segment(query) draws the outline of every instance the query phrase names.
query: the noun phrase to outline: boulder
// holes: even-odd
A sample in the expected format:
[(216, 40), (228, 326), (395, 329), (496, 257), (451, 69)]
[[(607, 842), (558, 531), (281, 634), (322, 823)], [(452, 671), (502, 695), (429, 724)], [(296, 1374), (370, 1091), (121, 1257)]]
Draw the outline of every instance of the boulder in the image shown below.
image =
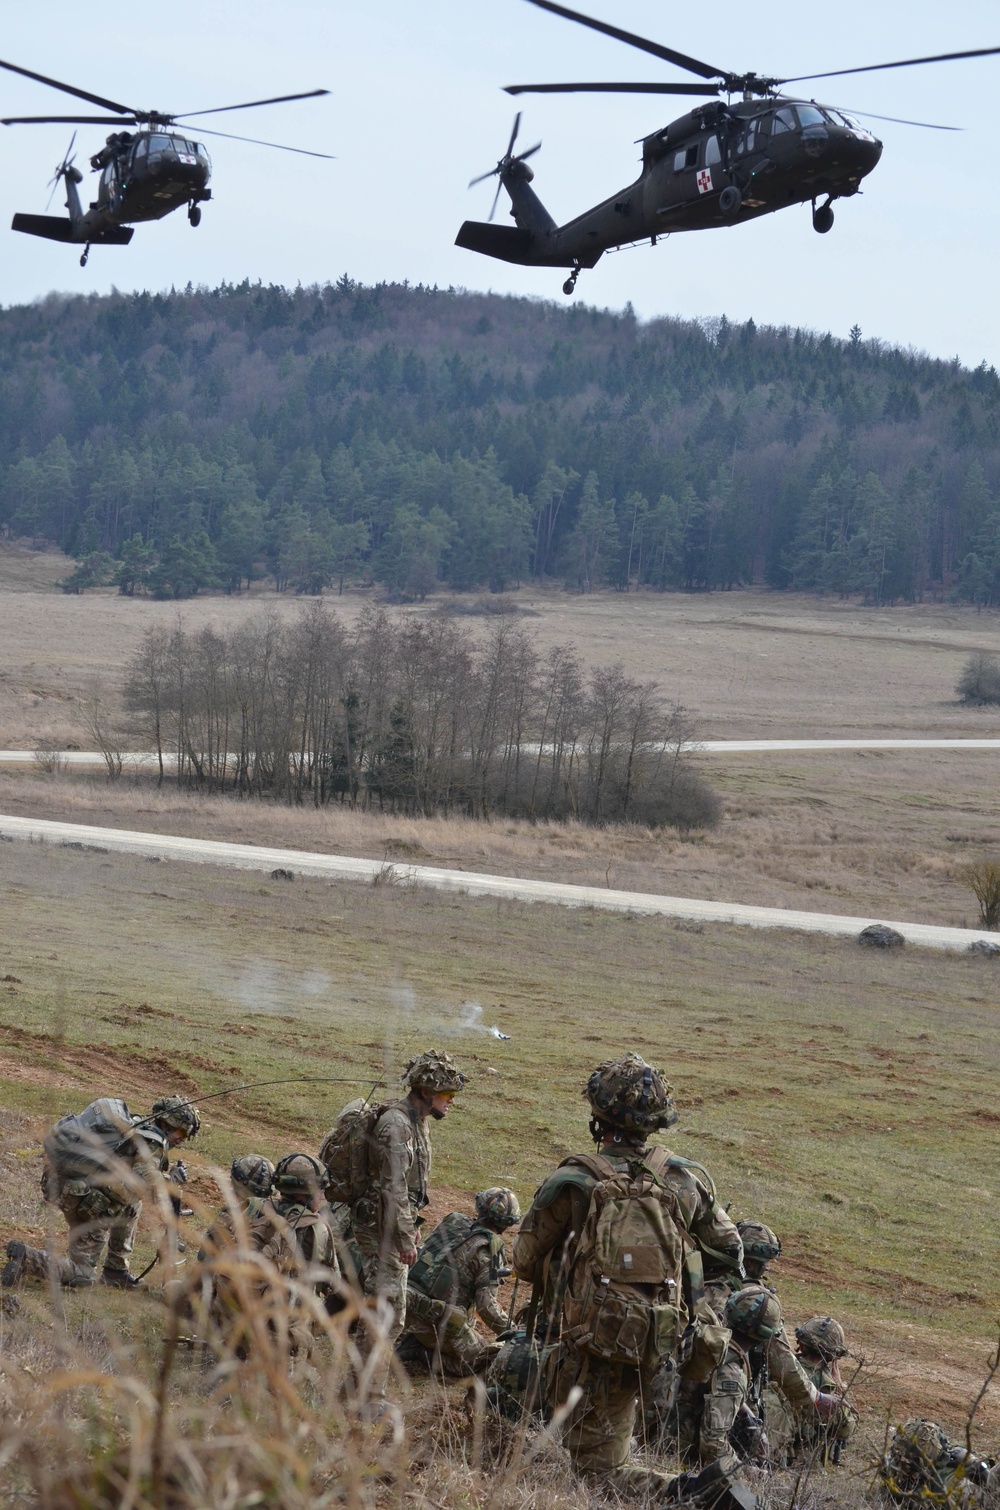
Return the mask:
[(858, 937), (859, 943), (866, 946), (882, 949), (902, 948), (906, 942), (902, 934), (885, 924), (873, 924), (863, 928)]
[(1000, 942), (994, 942), (983, 939), (978, 939), (969, 944), (969, 952), (989, 956), (1000, 956)]

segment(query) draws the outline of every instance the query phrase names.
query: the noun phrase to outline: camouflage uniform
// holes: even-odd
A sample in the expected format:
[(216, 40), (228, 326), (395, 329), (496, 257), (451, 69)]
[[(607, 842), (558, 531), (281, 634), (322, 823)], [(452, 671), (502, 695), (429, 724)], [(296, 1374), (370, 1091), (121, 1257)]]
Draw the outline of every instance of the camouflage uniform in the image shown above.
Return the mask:
[[(839, 1359), (847, 1354), (846, 1340), (841, 1326), (831, 1317), (816, 1317), (796, 1328), (798, 1348), (798, 1362), (815, 1388), (825, 1394), (840, 1396), (844, 1388), (839, 1369)], [(814, 1411), (799, 1410), (791, 1449), (793, 1454), (801, 1452), (821, 1456), (824, 1462), (839, 1463), (843, 1445), (853, 1434), (859, 1422), (859, 1415), (846, 1400), (840, 1400), (834, 1413), (825, 1420), (820, 1420)]]
[(495, 1335), (508, 1330), (508, 1318), (498, 1306), (497, 1295), (501, 1274), (506, 1268), (506, 1257), (498, 1226), (511, 1227), (521, 1218), (514, 1192), (497, 1188), (476, 1194), (478, 1221), (472, 1222), (462, 1213), (449, 1213), (425, 1242), (408, 1282), (408, 1332), (401, 1345), (404, 1349), (411, 1338), (439, 1364), (443, 1372), (458, 1378), (485, 1368), (498, 1352), (497, 1344), (484, 1341), (475, 1329), (473, 1310)]
[(995, 1477), (991, 1460), (978, 1457), (951, 1443), (938, 1424), (923, 1418), (913, 1418), (895, 1430), (877, 1471), (883, 1496), (908, 1510), (925, 1510), (929, 1504), (950, 1508), (977, 1502), (976, 1489), (990, 1487)]
[(375, 1125), (370, 1153), (372, 1190), (356, 1202), (351, 1213), (351, 1228), (364, 1265), (363, 1280), (365, 1294), (382, 1297), (392, 1306), (393, 1320), (389, 1330), (390, 1341), (395, 1341), (402, 1332), (406, 1317), (408, 1269), (399, 1256), (401, 1250), (417, 1247), (421, 1211), (428, 1203), (428, 1183), (432, 1160), (431, 1145), (425, 1119), (407, 1097), (389, 1105)]
[[(797, 1360), (786, 1331), (783, 1325), (777, 1335), (752, 1350), (750, 1360), (755, 1382), (762, 1369), (766, 1370), (766, 1380), (794, 1412), (804, 1412), (815, 1406), (819, 1392)], [(738, 1292), (746, 1282), (733, 1272), (705, 1279), (705, 1299), (721, 1320), (730, 1297)], [(760, 1277), (760, 1281), (775, 1295), (775, 1289)]]
[(388, 1106), (379, 1117), (372, 1132), (368, 1158), (370, 1189), (355, 1202), (350, 1216), (353, 1235), (363, 1261), (364, 1292), (390, 1303), (393, 1317), (386, 1331), (389, 1342), (396, 1342), (405, 1324), (408, 1267), (400, 1255), (417, 1247), (422, 1210), (427, 1206), (432, 1155), (427, 1120), (445, 1115), (432, 1106), (437, 1095), (450, 1100), (466, 1082), (448, 1053), (429, 1049), (407, 1064), (402, 1078), (409, 1094)]
[(105, 1245), (104, 1282), (127, 1287), (134, 1282), (129, 1273), (129, 1262), (142, 1203), (136, 1184), (150, 1182), (168, 1170), (168, 1150), (177, 1140), (170, 1135), (173, 1128), (183, 1129), (184, 1136), (193, 1135), (199, 1126), (197, 1111), (181, 1098), (169, 1097), (155, 1103), (151, 1117), (136, 1118), (120, 1098), (99, 1098), (78, 1115), (64, 1116), (46, 1135), (42, 1190), (45, 1200), (59, 1208), (69, 1225), (68, 1251), (64, 1257), (16, 1242), (8, 1244), (8, 1262), (1, 1277), (3, 1285), (17, 1283), (23, 1273), (43, 1279), (52, 1274), (59, 1283), (73, 1288), (93, 1284)]
[[(281, 1160), (274, 1170), (274, 1196), (263, 1203), (249, 1222), (250, 1246), (282, 1274), (308, 1286), (324, 1298), (337, 1287), (340, 1271), (330, 1209), (321, 1195), (325, 1172), (322, 1165), (308, 1154), (292, 1154)], [(312, 1339), (312, 1326), (292, 1293), (290, 1297), (289, 1332), (293, 1351), (308, 1352)]]
[[(678, 1119), (665, 1080), (635, 1055), (597, 1067), (585, 1091), (595, 1114), (590, 1129), (601, 1142), (601, 1155), (616, 1171), (630, 1174), (654, 1166), (657, 1178), (674, 1193), (685, 1229), (698, 1242), (741, 1260), (741, 1243), (735, 1227), (718, 1204), (710, 1177), (698, 1166), (647, 1146), (642, 1135), (670, 1125)], [(648, 1397), (656, 1367), (614, 1366), (563, 1341), (545, 1358), (542, 1382), (551, 1411), (565, 1404), (573, 1387), (579, 1385), (583, 1396), (569, 1415), (561, 1433), (576, 1470), (585, 1475), (608, 1480), (621, 1492), (661, 1500), (669, 1498), (669, 1476), (628, 1462), (638, 1402)], [(572, 1238), (582, 1232), (597, 1180), (589, 1170), (569, 1163), (562, 1164), (538, 1189), (513, 1247), (514, 1272), (538, 1287), (546, 1334), (551, 1341), (559, 1333), (566, 1265), (572, 1257)]]

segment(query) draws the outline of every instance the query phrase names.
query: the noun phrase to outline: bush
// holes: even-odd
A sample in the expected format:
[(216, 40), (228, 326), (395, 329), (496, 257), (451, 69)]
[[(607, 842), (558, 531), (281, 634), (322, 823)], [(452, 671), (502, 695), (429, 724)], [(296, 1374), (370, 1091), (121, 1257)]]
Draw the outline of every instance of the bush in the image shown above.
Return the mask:
[(960, 698), (967, 703), (986, 704), (1000, 703), (1000, 660), (984, 652), (976, 652), (967, 658), (956, 689)]
[(988, 930), (1000, 930), (1000, 861), (982, 861), (965, 867), (961, 874), (962, 878), (972, 889), (979, 905), (981, 925)]

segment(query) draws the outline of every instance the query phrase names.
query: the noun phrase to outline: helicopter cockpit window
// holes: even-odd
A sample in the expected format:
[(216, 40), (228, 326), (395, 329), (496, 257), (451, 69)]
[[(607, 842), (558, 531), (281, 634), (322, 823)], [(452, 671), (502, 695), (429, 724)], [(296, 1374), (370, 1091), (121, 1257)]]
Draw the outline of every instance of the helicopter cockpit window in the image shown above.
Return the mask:
[(737, 153), (741, 155), (755, 150), (757, 143), (758, 122), (755, 118), (749, 122), (737, 143)]
[(853, 131), (858, 131), (862, 129), (856, 121), (844, 112), (837, 110), (830, 110), (829, 115), (832, 121), (836, 124), (844, 126)]
[(704, 164), (709, 167), (721, 162), (721, 151), (717, 135), (711, 135), (706, 142)]
[(172, 138), (168, 136), (158, 135), (152, 135), (149, 139), (149, 152), (152, 154), (174, 150), (174, 143)]
[(801, 104), (796, 107), (800, 123), (804, 130), (814, 127), (825, 127), (827, 123), (822, 111), (814, 105)]
[(771, 133), (773, 137), (785, 132), (794, 131), (796, 127), (795, 117), (791, 108), (785, 107), (774, 113), (771, 124)]
[(147, 139), (144, 137), (140, 137), (134, 148), (133, 156), (136, 160), (145, 157), (147, 152)]

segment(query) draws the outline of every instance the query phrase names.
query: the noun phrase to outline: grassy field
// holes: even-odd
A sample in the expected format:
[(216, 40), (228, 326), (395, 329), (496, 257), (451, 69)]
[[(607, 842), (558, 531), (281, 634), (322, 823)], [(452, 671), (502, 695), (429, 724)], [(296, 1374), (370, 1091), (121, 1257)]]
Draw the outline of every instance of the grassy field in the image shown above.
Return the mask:
[[(208, 1103), (193, 1160), (195, 1194), (213, 1199), (207, 1168), (242, 1151), (314, 1148), (342, 1104), (431, 1042), (451, 1049), (471, 1074), (470, 1089), (436, 1137), (435, 1214), (487, 1183), (511, 1183), (524, 1200), (555, 1161), (588, 1142), (580, 1084), (598, 1059), (633, 1046), (669, 1071), (683, 1115), (673, 1145), (708, 1166), (734, 1215), (766, 1219), (786, 1244), (776, 1275), (790, 1319), (834, 1312), (868, 1361), (858, 1386), (871, 1442), (880, 1440), (886, 1414), (927, 1413), (958, 1429), (982, 1379), (1000, 1308), (995, 1217), (1000, 1159), (998, 976), (996, 961), (909, 951), (885, 957), (836, 940), (489, 902), (383, 886), (274, 881), (203, 867), (14, 843), (0, 845), (0, 1236), (43, 1237), (49, 1216), (37, 1197), (41, 1134), (52, 1117), (109, 1091), (143, 1107), (164, 1090), (200, 1095), (255, 1080), (312, 1075), (351, 1082), (237, 1093)], [(141, 782), (0, 769), (0, 811), (687, 895), (953, 924), (976, 920), (961, 866), (1000, 848), (1000, 792), (989, 752), (698, 758), (724, 799), (725, 817), (713, 833), (689, 835), (405, 819), (215, 802)], [(704, 738), (1000, 734), (1000, 712), (961, 708), (952, 691), (966, 653), (1000, 649), (999, 619), (939, 606), (869, 614), (854, 605), (757, 595), (575, 599), (556, 594), (523, 598), (542, 643), (573, 642), (587, 661), (624, 661), (695, 711)], [(0, 549), (0, 748), (84, 740), (79, 711), (96, 682), (111, 692), (147, 624), (231, 622), (274, 596), (174, 605), (57, 593), (61, 557)], [(163, 1316), (155, 1285), (146, 1296), (69, 1295), (68, 1323), (104, 1359), (108, 1334), (143, 1368), (158, 1349)], [(13, 1322), (0, 1315), (0, 1344), (9, 1358), (44, 1370), (49, 1298), (35, 1290)], [(980, 1408), (981, 1447), (1000, 1431), (1000, 1392), (994, 1387)], [(482, 1031), (493, 1022), (512, 1038), (501, 1044)], [(144, 1231), (139, 1265), (154, 1252)]]
[[(921, 954), (886, 957), (833, 941), (717, 928), (702, 932), (658, 922), (451, 898), (397, 888), (270, 882), (200, 866), (169, 865), (35, 845), (5, 844), (1, 853), (4, 917), (0, 1090), (8, 1115), (3, 1151), (0, 1234), (38, 1235), (44, 1219), (37, 1197), (38, 1139), (47, 1119), (112, 1088), (139, 1105), (166, 1090), (201, 1094), (250, 1080), (302, 1075), (348, 1077), (354, 1084), (243, 1092), (208, 1103), (197, 1159), (225, 1163), (238, 1151), (313, 1148), (343, 1102), (382, 1076), (393, 1079), (406, 1057), (430, 1042), (450, 1047), (470, 1073), (470, 1089), (436, 1137), (437, 1208), (488, 1183), (511, 1183), (524, 1199), (555, 1160), (587, 1144), (581, 1082), (598, 1059), (631, 1045), (669, 1069), (683, 1114), (674, 1145), (707, 1164), (736, 1215), (766, 1218), (783, 1237), (782, 1291), (792, 1318), (828, 1311), (843, 1316), (855, 1347), (879, 1360), (862, 1389), (868, 1406), (961, 1416), (987, 1352), (1000, 1296), (995, 1267), (996, 1170), (1000, 1151), (996, 968), (991, 960)], [(512, 1038), (499, 1044), (482, 1030), (495, 1022)], [(984, 1419), (1000, 1425), (995, 1398)]]

